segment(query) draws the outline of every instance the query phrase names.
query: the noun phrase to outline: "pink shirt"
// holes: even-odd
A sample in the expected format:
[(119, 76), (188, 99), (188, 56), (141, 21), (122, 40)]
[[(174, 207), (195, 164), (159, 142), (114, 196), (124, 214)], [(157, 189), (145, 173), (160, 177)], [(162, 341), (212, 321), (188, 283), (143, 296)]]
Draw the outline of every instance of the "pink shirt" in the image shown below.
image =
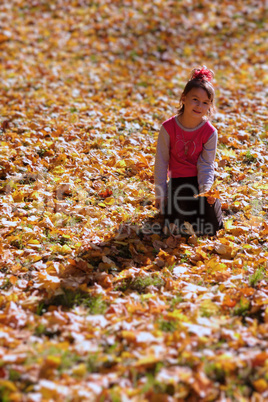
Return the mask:
[(160, 129), (157, 144), (154, 173), (155, 183), (155, 194), (157, 199), (164, 199), (167, 195), (167, 173), (169, 173), (169, 177), (186, 177), (197, 176), (198, 179), (199, 191), (201, 193), (210, 189), (214, 181), (214, 162), (216, 154), (217, 140), (217, 130), (208, 122), (204, 121), (199, 126), (194, 129), (189, 129), (182, 126), (178, 120), (177, 115), (163, 123)]
[(198, 172), (197, 167), (197, 162), (204, 146), (215, 130), (211, 123), (207, 121), (199, 125), (197, 129), (190, 129), (184, 130), (182, 126), (178, 124), (177, 120), (174, 116), (164, 122), (163, 125), (170, 138), (169, 170), (169, 175), (171, 178), (182, 177), (188, 177), (197, 176)]

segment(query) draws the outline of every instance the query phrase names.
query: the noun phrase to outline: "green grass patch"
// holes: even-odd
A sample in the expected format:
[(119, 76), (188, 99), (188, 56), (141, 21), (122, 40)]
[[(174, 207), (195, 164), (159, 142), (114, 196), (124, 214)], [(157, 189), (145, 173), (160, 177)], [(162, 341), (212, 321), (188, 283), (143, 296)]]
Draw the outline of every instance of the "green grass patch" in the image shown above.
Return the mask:
[(132, 279), (133, 278), (123, 280), (116, 288), (116, 290), (120, 290), (124, 292), (128, 290), (136, 291), (139, 293), (143, 293), (145, 292), (147, 287), (152, 286), (154, 286), (159, 289), (163, 286), (164, 286), (165, 282), (163, 279), (158, 276), (147, 276), (145, 277), (139, 277)]
[(263, 279), (264, 279), (265, 275), (265, 268), (263, 267), (259, 267), (251, 276), (250, 274), (249, 281), (249, 286), (254, 287)]
[(173, 332), (177, 330), (178, 328), (178, 323), (175, 321), (174, 320), (170, 321), (163, 318), (162, 318), (157, 322), (159, 330), (163, 331), (164, 332)]
[(102, 296), (94, 296), (88, 293), (78, 290), (66, 289), (62, 289), (62, 293), (53, 297), (47, 301), (42, 301), (37, 308), (36, 314), (41, 315), (48, 310), (48, 306), (60, 306), (66, 309), (71, 309), (77, 306), (82, 306), (88, 309), (89, 314), (103, 314), (107, 311), (108, 303), (104, 300), (103, 300)]
[(180, 303), (184, 301), (184, 300), (181, 294), (178, 294), (174, 296), (171, 300), (169, 304), (171, 310), (172, 310)]
[(244, 156), (244, 162), (248, 163), (252, 163), (256, 161), (257, 158), (253, 155), (250, 149), (249, 149)]

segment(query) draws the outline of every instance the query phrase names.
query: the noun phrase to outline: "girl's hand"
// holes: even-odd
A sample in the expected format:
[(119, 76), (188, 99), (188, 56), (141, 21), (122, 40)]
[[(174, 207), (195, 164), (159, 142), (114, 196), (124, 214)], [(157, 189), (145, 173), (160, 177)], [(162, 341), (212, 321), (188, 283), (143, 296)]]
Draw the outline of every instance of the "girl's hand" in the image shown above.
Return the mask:
[(207, 199), (208, 203), (212, 206), (215, 202), (216, 200), (217, 199), (211, 196), (208, 196)]

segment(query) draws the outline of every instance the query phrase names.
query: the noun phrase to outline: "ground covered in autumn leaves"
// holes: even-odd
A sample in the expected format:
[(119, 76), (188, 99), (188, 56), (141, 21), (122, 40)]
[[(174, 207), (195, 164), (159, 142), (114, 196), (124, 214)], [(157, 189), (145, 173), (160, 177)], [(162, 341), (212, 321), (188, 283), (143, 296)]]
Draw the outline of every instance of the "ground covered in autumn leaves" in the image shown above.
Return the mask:
[[(268, 249), (267, 196), (268, 192), (267, 113), (267, 26), (265, 22), (265, 2), (250, 0), (226, 1), (101, 0), (97, 1), (77, 0), (2, 0), (0, 7), (0, 102), (1, 106), (0, 131), (1, 161), (0, 166), (0, 288), (0, 399), (5, 402), (75, 401), (264, 401), (268, 399), (268, 301), (267, 271)], [(218, 111), (213, 121), (219, 132), (217, 182), (224, 213), (225, 228), (219, 232), (217, 238), (166, 236), (161, 231), (161, 218), (154, 207), (153, 166), (157, 135), (162, 122), (176, 113), (179, 95), (192, 68), (204, 64), (215, 71)]]

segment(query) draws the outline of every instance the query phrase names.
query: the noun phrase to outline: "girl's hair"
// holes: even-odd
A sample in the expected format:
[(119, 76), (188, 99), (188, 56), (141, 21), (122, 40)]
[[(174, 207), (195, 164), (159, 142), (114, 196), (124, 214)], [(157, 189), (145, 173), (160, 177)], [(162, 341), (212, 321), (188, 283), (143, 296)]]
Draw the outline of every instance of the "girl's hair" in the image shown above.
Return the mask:
[(181, 95), (179, 107), (177, 111), (178, 116), (182, 115), (184, 111), (184, 105), (182, 101), (183, 96), (185, 96), (194, 88), (200, 88), (205, 90), (211, 103), (210, 107), (208, 111), (208, 117), (211, 117), (215, 113), (216, 109), (214, 101), (215, 95), (213, 86), (211, 82), (214, 76), (214, 72), (205, 66), (201, 68), (196, 68), (192, 70), (190, 78), (185, 87)]

